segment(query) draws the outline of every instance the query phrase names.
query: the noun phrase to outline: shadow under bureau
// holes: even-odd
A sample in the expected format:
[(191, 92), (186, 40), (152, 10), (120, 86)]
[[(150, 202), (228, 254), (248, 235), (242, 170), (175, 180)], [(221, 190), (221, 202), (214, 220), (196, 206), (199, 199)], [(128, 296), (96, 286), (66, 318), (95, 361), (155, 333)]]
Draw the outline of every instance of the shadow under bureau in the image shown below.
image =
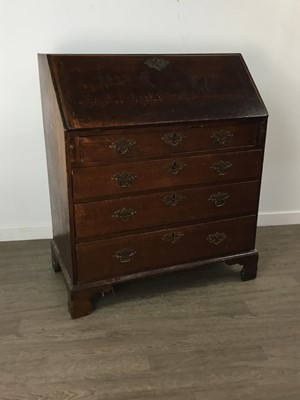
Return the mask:
[(268, 114), (241, 55), (237, 54), (223, 54), (201, 55), (39, 55), (39, 65), (53, 228), (52, 255), (54, 271), (62, 270), (67, 284), (70, 315), (75, 318), (91, 313), (94, 296), (109, 290), (115, 284), (129, 280), (222, 261), (243, 266), (241, 274), (243, 280), (256, 278), (258, 256), (255, 246), (256, 229), (267, 119)]

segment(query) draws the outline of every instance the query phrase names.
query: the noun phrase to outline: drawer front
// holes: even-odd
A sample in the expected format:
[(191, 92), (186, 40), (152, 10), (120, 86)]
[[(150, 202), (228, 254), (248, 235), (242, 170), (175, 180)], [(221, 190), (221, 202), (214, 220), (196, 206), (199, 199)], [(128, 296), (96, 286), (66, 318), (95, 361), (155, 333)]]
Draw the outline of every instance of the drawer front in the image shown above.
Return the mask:
[(253, 150), (249, 151), (208, 155), (185, 157), (179, 157), (172, 159), (168, 159), (139, 162), (133, 162), (129, 164), (120, 164), (104, 166), (77, 168), (73, 169), (73, 192), (75, 201), (115, 195), (125, 195), (129, 193), (187, 185), (209, 183), (220, 183), (232, 180), (242, 180), (259, 178), (261, 173), (262, 161), (262, 150)]
[(156, 226), (188, 222), (197, 220), (238, 215), (255, 214), (257, 210), (259, 193), (259, 181), (246, 182), (214, 186), (201, 187), (157, 193), (93, 202), (75, 204), (75, 228), (77, 238), (81, 239), (122, 232), (135, 229), (142, 229)]
[(77, 244), (77, 265), (79, 282), (85, 282), (113, 278), (143, 271), (212, 258), (219, 257), (254, 249), (256, 222), (256, 216), (248, 216), (239, 218), (180, 227), (152, 232), (84, 243)]
[(228, 125), (222, 123), (217, 125), (181, 127), (173, 127), (150, 129), (131, 129), (114, 131), (95, 136), (79, 136), (77, 144), (77, 162), (82, 163), (94, 163), (101, 164), (118, 163), (128, 160), (142, 157), (164, 156), (162, 155), (189, 152), (205, 151), (215, 149), (234, 148), (248, 146), (254, 146), (258, 127), (258, 123), (244, 123)]

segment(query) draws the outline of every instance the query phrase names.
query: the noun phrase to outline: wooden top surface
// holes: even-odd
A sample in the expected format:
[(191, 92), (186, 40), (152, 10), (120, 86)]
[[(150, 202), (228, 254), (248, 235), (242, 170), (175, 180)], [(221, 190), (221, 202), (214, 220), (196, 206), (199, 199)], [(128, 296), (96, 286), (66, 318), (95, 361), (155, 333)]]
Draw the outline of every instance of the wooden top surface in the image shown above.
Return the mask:
[(254, 117), (262, 117), (267, 115), (267, 111), (260, 97), (241, 55), (236, 54), (194, 55), (47, 55), (66, 129), (87, 129), (135, 125), (148, 125), (162, 123), (189, 121), (199, 121)]

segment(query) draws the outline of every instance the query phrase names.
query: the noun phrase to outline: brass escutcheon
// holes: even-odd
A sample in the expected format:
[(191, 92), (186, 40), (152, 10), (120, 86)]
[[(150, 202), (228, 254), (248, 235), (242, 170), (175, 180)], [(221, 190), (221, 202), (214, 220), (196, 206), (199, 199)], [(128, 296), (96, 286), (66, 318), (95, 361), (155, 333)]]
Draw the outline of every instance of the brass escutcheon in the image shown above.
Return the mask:
[(174, 244), (181, 239), (184, 235), (184, 233), (178, 231), (178, 232), (173, 231), (164, 235), (163, 234), (162, 240), (169, 242), (172, 244)]
[(135, 210), (129, 208), (125, 208), (125, 207), (121, 209), (116, 211), (112, 214), (112, 218), (118, 219), (122, 221), (122, 222), (126, 222), (131, 218), (137, 213)]
[(133, 174), (133, 173), (125, 171), (122, 171), (122, 172), (114, 174), (111, 178), (117, 185), (123, 188), (126, 188), (131, 186), (134, 181), (137, 177), (138, 176)]
[(229, 194), (225, 192), (225, 193), (218, 192), (210, 196), (208, 199), (210, 201), (217, 207), (221, 207), (224, 206), (226, 201), (230, 196)]
[(118, 259), (121, 263), (125, 263), (130, 262), (132, 257), (136, 254), (136, 251), (134, 249), (128, 248), (124, 248), (116, 252), (113, 256), (114, 257)]
[(174, 147), (178, 146), (181, 143), (186, 139), (186, 136), (180, 133), (174, 132), (169, 132), (171, 133), (166, 133), (163, 137), (162, 135), (162, 139), (165, 144), (170, 145)]
[(180, 193), (170, 193), (172, 194), (165, 195), (162, 199), (165, 204), (173, 207), (177, 205), (186, 198), (185, 197), (185, 196)]
[(217, 131), (213, 133), (212, 133), (211, 137), (220, 145), (223, 145), (228, 142), (228, 140), (234, 135), (229, 131), (227, 131), (223, 129), (219, 130), (221, 131)]
[(187, 164), (182, 162), (179, 162), (175, 160), (170, 163), (163, 166), (163, 168), (167, 170), (167, 171), (173, 175), (176, 175), (181, 171), (187, 166)]
[(221, 176), (226, 175), (228, 171), (232, 166), (232, 164), (228, 161), (221, 160), (212, 164), (212, 165), (210, 168), (214, 170), (217, 174)]
[(136, 143), (137, 142), (133, 139), (130, 139), (123, 137), (118, 140), (112, 143), (109, 147), (115, 150), (119, 154), (124, 155), (128, 153)]
[(169, 63), (169, 61), (162, 58), (154, 57), (153, 58), (145, 60), (145, 64), (149, 67), (153, 69), (155, 69), (159, 71), (163, 70)]
[(208, 235), (207, 239), (211, 244), (218, 245), (224, 241), (227, 237), (228, 236), (224, 233), (216, 232), (216, 233)]

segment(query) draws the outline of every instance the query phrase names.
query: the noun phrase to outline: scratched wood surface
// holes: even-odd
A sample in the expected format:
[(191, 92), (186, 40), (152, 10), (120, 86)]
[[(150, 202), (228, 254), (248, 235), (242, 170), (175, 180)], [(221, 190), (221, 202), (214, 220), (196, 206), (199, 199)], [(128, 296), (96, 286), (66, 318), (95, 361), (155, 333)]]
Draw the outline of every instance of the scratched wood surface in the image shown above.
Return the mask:
[(122, 285), (116, 288), (114, 297), (111, 293), (98, 302), (95, 312), (87, 317), (72, 321), (67, 311), (65, 289), (62, 275), (53, 273), (51, 266), (49, 241), (0, 242), (0, 400), (57, 400), (62, 399), (167, 400), (241, 400), (299, 400), (300, 396), (300, 226), (259, 228), (257, 246), (260, 253), (260, 270), (256, 281), (241, 282), (235, 266), (216, 265)]

